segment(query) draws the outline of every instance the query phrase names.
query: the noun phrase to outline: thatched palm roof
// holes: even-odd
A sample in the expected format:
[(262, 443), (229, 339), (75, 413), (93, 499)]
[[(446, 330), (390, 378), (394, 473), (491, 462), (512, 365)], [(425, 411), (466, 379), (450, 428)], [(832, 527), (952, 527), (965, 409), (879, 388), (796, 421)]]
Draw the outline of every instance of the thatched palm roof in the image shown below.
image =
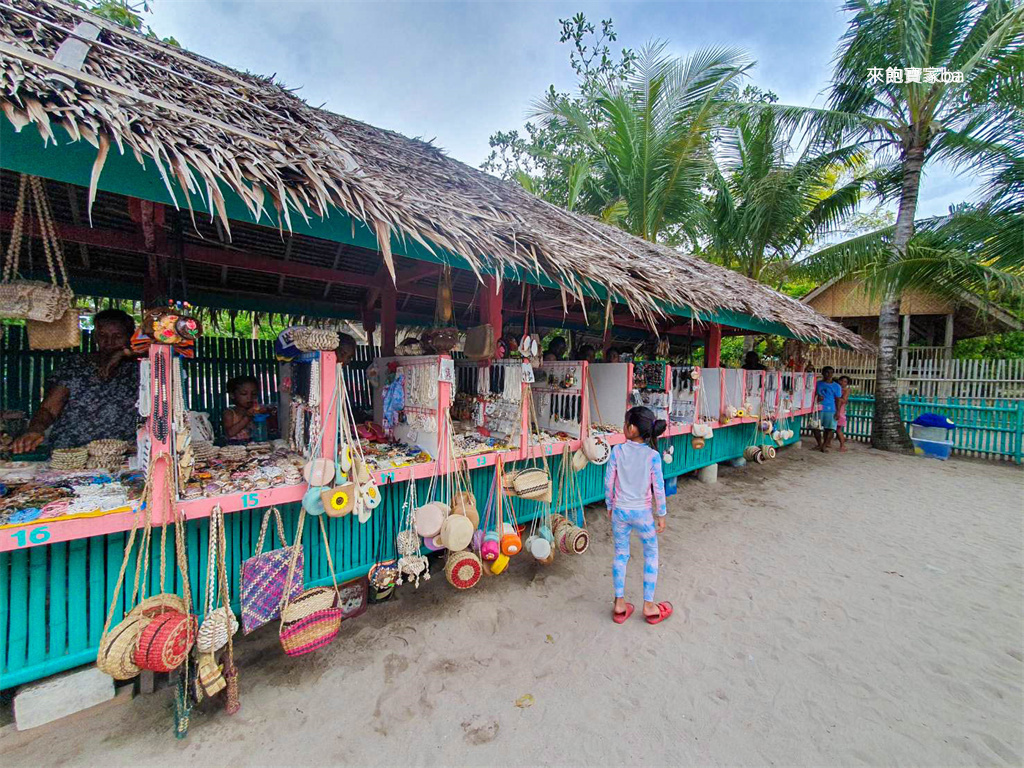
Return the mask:
[[(16, 129), (34, 125), (46, 138), (60, 125), (73, 139), (87, 141), (98, 148), (93, 187), (109, 150), (132, 151), (140, 162), (155, 162), (174, 196), (170, 178), (203, 199), (231, 229), (218, 183), (226, 185), (246, 203), (252, 216), (290, 227), (295, 216), (328, 216), (332, 208), (342, 209), (368, 224), (376, 233), (382, 255), (392, 271), (391, 237), (410, 238), (436, 251), (457, 254), (476, 272), (544, 274), (568, 295), (588, 298), (610, 291), (637, 316), (650, 320), (672, 305), (706, 316), (723, 309), (783, 324), (799, 337), (862, 346), (860, 338), (806, 307), (736, 273), (550, 205), (519, 188), (456, 161), (432, 145), (312, 107), (269, 79), (234, 71), (215, 62), (131, 32), (68, 5), (50, 0), (18, 0), (17, 8), (0, 1), (0, 107)], [(100, 31), (86, 50), (78, 41), (91, 35), (81, 22), (93, 23)]]

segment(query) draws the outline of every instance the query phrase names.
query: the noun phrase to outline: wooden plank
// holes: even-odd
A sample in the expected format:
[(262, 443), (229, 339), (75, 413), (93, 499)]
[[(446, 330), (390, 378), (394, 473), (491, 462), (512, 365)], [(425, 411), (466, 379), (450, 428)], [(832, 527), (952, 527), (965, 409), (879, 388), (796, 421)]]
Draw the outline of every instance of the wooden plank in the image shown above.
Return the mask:
[(6, 670), (14, 670), (25, 666), (29, 627), (29, 581), (28, 552), (24, 550), (17, 550), (10, 553), (10, 607), (7, 615), (8, 625), (8, 643), (6, 661)]
[[(68, 557), (69, 543), (59, 543), (49, 546), (50, 560), (50, 577), (48, 602), (49, 606), (48, 633), (48, 644), (47, 651), (50, 659), (67, 653), (68, 643), (67, 622), (69, 609), (68, 592)], [(73, 591), (78, 586), (75, 582), (71, 582)]]

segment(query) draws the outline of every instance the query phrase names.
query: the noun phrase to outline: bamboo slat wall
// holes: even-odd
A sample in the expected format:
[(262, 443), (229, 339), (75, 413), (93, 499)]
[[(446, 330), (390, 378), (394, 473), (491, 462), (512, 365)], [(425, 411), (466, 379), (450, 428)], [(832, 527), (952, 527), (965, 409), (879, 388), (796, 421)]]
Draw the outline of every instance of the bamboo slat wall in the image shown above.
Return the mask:
[[(961, 456), (1010, 461), (1020, 464), (1024, 461), (1024, 400), (996, 400), (982, 405), (975, 400), (965, 400), (958, 398), (932, 398), (908, 396), (901, 398), (901, 411), (904, 421), (908, 424), (927, 411), (951, 418), (957, 427), (953, 432), (954, 453)], [(873, 397), (852, 395), (847, 407), (848, 422), (845, 434), (852, 439), (866, 441), (870, 438), (874, 411)]]
[[(269, 403), (276, 402), (278, 389), (277, 364), (272, 341), (214, 337), (205, 337), (198, 340), (196, 358), (185, 361), (187, 405), (191, 410), (204, 411), (210, 415), (215, 432), (219, 437), (221, 430), (221, 412), (230, 405), (226, 384), (232, 377), (250, 374), (258, 379), (261, 401)], [(24, 326), (4, 325), (0, 346), (0, 409), (33, 413), (43, 398), (46, 378), (54, 368), (74, 350), (44, 351), (29, 349)], [(355, 360), (345, 368), (344, 377), (354, 407), (372, 408), (372, 394), (366, 378), (366, 369), (380, 349), (362, 345), (357, 348)], [(90, 349), (89, 333), (84, 331), (79, 351), (86, 352)]]
[[(899, 394), (907, 396), (953, 398), (979, 400), (1024, 399), (1024, 359), (978, 360), (963, 360), (950, 358), (948, 349), (943, 347), (901, 347), (898, 375)], [(876, 358), (833, 348), (815, 348), (808, 354), (807, 361), (818, 370), (827, 365), (834, 367), (837, 375), (849, 375), (858, 394), (870, 395), (874, 393)]]

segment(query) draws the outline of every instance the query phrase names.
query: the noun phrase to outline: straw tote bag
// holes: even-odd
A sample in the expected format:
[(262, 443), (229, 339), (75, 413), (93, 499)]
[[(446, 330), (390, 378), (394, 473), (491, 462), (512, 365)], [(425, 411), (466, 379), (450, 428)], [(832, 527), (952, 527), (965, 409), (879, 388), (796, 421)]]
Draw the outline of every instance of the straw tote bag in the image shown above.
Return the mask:
[[(288, 600), (282, 609), (279, 636), (283, 650), (290, 656), (298, 656), (315, 651), (329, 644), (339, 633), (344, 613), (339, 606), (340, 598), (326, 530), (322, 517), (317, 517), (332, 579), (332, 588), (324, 587), (307, 590), (295, 598)], [(290, 585), (295, 574), (297, 552), (289, 564), (286, 585)], [(305, 516), (301, 511), (296, 539), (300, 538)]]
[[(241, 584), (240, 595), (243, 631), (248, 634), (278, 617), (282, 603), (285, 599), (285, 585), (290, 563), (295, 555), (295, 566), (301, 574), (303, 567), (303, 555), (302, 546), (297, 536), (294, 545), (288, 546), (280, 513), (275, 506), (264, 514), (255, 554), (242, 563), (240, 578)], [(269, 520), (272, 514), (275, 519), (279, 538), (283, 547), (263, 553), (263, 548)], [(290, 588), (288, 596), (297, 597), (302, 591), (301, 580)]]
[[(513, 495), (524, 499), (548, 502), (552, 501), (552, 482), (545, 455), (542, 449), (539, 462), (534, 458), (527, 461), (533, 461), (536, 466), (526, 467), (510, 474), (509, 481), (505, 483), (506, 489)], [(540, 432), (535, 406), (532, 394), (528, 391), (527, 396), (529, 400), (530, 418), (534, 427)]]
[[(69, 286), (62, 252), (42, 182), (39, 178), (21, 174), (18, 196), (11, 235), (0, 281), (0, 317), (30, 320), (51, 323), (63, 317), (71, 307), (73, 295)], [(42, 236), (43, 247), (51, 282), (17, 279), (24, 230), (27, 194), (31, 194)], [(30, 235), (25, 242), (32, 241)]]

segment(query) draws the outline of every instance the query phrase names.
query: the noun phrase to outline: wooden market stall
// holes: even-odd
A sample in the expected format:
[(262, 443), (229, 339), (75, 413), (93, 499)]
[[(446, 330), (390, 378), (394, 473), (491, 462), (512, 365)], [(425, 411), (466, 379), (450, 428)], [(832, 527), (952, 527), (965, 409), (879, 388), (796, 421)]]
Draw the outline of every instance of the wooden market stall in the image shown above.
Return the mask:
[[(858, 347), (860, 339), (800, 304), (740, 275), (547, 204), (522, 190), (455, 161), (436, 147), (311, 107), (279, 85), (133, 33), (58, 1), (29, 0), (0, 10), (0, 232), (13, 236), (21, 175), (40, 178), (75, 294), (141, 302), (147, 309), (178, 298), (206, 311), (252, 311), (300, 319), (297, 325), (332, 328), (342, 319), (382, 333), (380, 350), (361, 350), (359, 365), (337, 369), (333, 349), (312, 349), (303, 423), (318, 430), (302, 457), (335, 459), (338, 438), (354, 432), (337, 421), (346, 401), (372, 411), (387, 433), (386, 445), (416, 448), (421, 461), (390, 447), (366, 455), (381, 499), (370, 515), (325, 518), (332, 559), (323, 556), (315, 525), (303, 529), (305, 586), (330, 583), (332, 563), (340, 581), (363, 577), (374, 564), (394, 557), (411, 489), (422, 499), (458, 466), (480, 504), (489, 497), (498, 472), (544, 458), (552, 479), (555, 512), (602, 499), (603, 469), (591, 463), (572, 477), (580, 495), (562, 507), (563, 463), (598, 424), (614, 444), (626, 406), (647, 401), (673, 423), (665, 444), (675, 446), (668, 477), (742, 455), (763, 415), (798, 421), (812, 406), (813, 379), (773, 373), (751, 376), (717, 367), (722, 334), (763, 333)], [(130, 508), (74, 519), (36, 519), (0, 528), (0, 686), (5, 688), (94, 661), (126, 545), (139, 513)], [(180, 459), (174, 473), (181, 496), (156, 511), (186, 520), (192, 605), (200, 614), (210, 513), (224, 511), (228, 579), (236, 609), (240, 564), (252, 555), (266, 508), (280, 505), (291, 537), (308, 482), (201, 489), (193, 499), (180, 475), (183, 450), (147, 416), (148, 456), (165, 452)], [(224, 374), (257, 373), (261, 399), (273, 400), (300, 375), (279, 376), (271, 348), (208, 336), (196, 340), (194, 357), (182, 359), (167, 344), (151, 344), (144, 380), (159, 391), (158, 371), (179, 370), (182, 409), (217, 415), (227, 404)], [(675, 370), (663, 361), (598, 364), (562, 360), (534, 366), (538, 353), (517, 357), (513, 348), (548, 328), (588, 329), (603, 318), (604, 331), (693, 338), (706, 346), (705, 367)], [(2, 407), (29, 411), (39, 403), (44, 375), (57, 353), (26, 350), (20, 328), (4, 326)], [(492, 351), (479, 360), (465, 360), (454, 346), (429, 350), (395, 349), (399, 324), (441, 331), (474, 329)], [(711, 424), (715, 435), (700, 449), (688, 437), (696, 424)], [(42, 239), (49, 224), (30, 218), (22, 228), (28, 239)], [(529, 501), (517, 509), (521, 524), (544, 512), (543, 504)], [(22, 277), (46, 277), (41, 263), (23, 265)], [(750, 406), (740, 417), (724, 409), (747, 400)], [(123, 590), (114, 609), (131, 607)]]

